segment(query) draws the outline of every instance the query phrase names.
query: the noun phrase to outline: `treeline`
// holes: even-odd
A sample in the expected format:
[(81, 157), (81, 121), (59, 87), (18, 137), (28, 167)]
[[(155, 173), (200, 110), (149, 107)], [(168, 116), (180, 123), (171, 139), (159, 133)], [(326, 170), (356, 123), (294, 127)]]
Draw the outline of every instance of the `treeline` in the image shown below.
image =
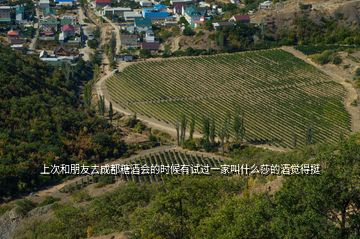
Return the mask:
[(0, 201), (10, 198), (21, 193), (29, 192), (60, 178), (40, 175), (44, 164), (79, 163), (97, 163), (112, 158), (121, 156), (126, 150), (126, 146), (120, 138), (119, 134), (115, 130), (105, 119), (97, 117), (94, 110), (88, 107), (91, 101), (91, 89), (87, 89), (88, 99), (84, 101), (79, 88), (93, 77), (93, 65), (80, 60), (76, 65), (65, 64), (59, 67), (51, 67), (40, 61), (35, 57), (23, 56), (4, 46), (0, 46), (0, 159)]
[[(206, 152), (217, 151), (219, 146), (222, 148), (222, 152), (224, 153), (224, 149), (225, 143), (229, 143), (231, 139), (232, 144), (239, 144), (243, 142), (245, 138), (246, 129), (245, 126), (245, 113), (237, 106), (232, 116), (230, 112), (227, 112), (226, 116), (224, 121), (218, 129), (216, 126), (215, 117), (203, 116), (200, 122), (201, 126), (201, 130), (202, 136), (200, 140), (195, 140), (194, 136), (197, 119), (196, 119), (195, 115), (191, 115), (189, 120), (185, 114), (181, 116), (178, 122), (175, 123), (175, 128), (177, 133), (176, 140), (178, 145), (192, 150), (196, 150), (202, 147)], [(186, 136), (188, 129), (188, 139)]]
[(360, 196), (359, 181), (360, 135), (341, 141), (337, 145), (323, 145), (289, 153), (277, 153), (250, 147), (244, 150), (231, 152), (235, 160), (228, 163), (261, 164), (282, 163), (299, 164), (304, 163), (321, 165), (321, 174), (314, 176), (308, 175), (286, 176), (271, 188), (265, 187), (265, 182), (270, 182), (273, 178), (263, 176), (241, 177), (201, 176), (165, 177), (165, 184), (139, 184), (127, 183), (114, 191), (98, 198), (91, 198), (85, 191), (81, 191), (83, 196), (81, 202), (87, 202), (80, 206), (70, 203), (63, 205), (57, 203), (53, 205), (54, 215), (52, 219), (33, 219), (21, 229), (14, 238), (33, 238), (36, 234), (37, 238), (83, 238), (108, 234), (115, 232), (124, 232), (132, 239), (141, 238), (185, 239), (192, 238), (230, 239), (253, 238), (257, 239), (303, 238), (354, 239), (360, 236)]

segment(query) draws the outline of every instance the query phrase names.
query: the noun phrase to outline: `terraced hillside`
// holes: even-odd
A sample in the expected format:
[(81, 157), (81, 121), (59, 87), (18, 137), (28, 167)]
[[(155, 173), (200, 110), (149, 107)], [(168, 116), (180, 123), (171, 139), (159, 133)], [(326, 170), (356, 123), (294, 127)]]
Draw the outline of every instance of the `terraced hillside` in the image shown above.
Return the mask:
[(197, 129), (201, 131), (201, 120), (204, 116), (215, 117), (218, 128), (223, 123), (227, 112), (234, 112), (237, 105), (245, 114), (246, 139), (253, 143), (265, 142), (287, 147), (292, 147), (295, 136), (299, 145), (306, 143), (306, 133), (311, 127), (315, 142), (336, 141), (341, 133), (348, 133), (350, 129), (350, 120), (343, 104), (345, 92), (341, 85), (334, 82), (325, 74), (289, 53), (279, 49), (272, 50), (194, 57), (179, 58), (144, 62), (131, 65), (122, 72), (107, 80), (106, 84), (112, 101), (123, 108), (171, 125), (178, 121), (181, 114), (189, 115), (194, 114), (197, 118)]

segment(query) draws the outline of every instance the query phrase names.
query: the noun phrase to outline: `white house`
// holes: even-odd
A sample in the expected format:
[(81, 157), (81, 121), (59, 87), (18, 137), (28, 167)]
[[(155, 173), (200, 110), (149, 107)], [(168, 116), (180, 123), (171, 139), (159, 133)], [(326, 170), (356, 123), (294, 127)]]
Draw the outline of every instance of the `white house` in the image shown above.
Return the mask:
[(132, 11), (130, 12), (125, 12), (123, 13), (125, 21), (133, 21), (137, 18), (142, 18), (142, 14), (137, 12)]
[(152, 2), (151, 1), (143, 0), (145, 1), (140, 1), (140, 3), (139, 3), (141, 7), (151, 7), (152, 6)]
[(111, 16), (115, 15), (120, 17), (124, 17), (124, 12), (131, 12), (132, 10), (131, 8), (123, 7), (115, 7), (105, 6), (101, 12), (103, 16), (107, 16), (111, 15)]
[(272, 1), (268, 0), (259, 4), (259, 9), (270, 9), (272, 6)]
[(145, 41), (151, 43), (155, 42), (155, 36), (153, 31), (149, 29), (149, 30), (146, 31), (145, 36)]

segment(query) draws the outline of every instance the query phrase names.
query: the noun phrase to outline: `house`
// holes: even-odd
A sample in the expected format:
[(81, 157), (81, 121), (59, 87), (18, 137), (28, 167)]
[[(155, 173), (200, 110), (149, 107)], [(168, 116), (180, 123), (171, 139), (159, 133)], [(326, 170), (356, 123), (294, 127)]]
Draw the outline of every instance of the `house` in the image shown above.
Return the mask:
[(111, 0), (95, 0), (95, 6), (96, 8), (100, 8), (111, 5)]
[(171, 5), (174, 5), (178, 3), (189, 4), (195, 3), (194, 2), (194, 0), (170, 0)]
[(175, 4), (174, 4), (172, 8), (173, 12), (173, 14), (177, 15), (181, 15), (182, 13), (182, 9), (185, 5), (187, 3), (177, 3)]
[(39, 8), (43, 9), (51, 7), (50, 6), (50, 1), (48, 0), (39, 0)]
[(129, 34), (121, 34), (120, 37), (121, 46), (127, 49), (137, 48), (138, 46), (138, 39), (137, 35)]
[(158, 5), (155, 5), (151, 8), (143, 8), (142, 12), (143, 18), (148, 18), (151, 20), (165, 20), (171, 18), (169, 13), (167, 11), (167, 6), (160, 4), (156, 4)]
[(134, 60), (134, 56), (130, 55), (119, 55), (118, 57), (117, 55), (117, 60), (119, 61), (132, 62)]
[(134, 24), (135, 27), (137, 32), (145, 32), (150, 29), (152, 29), (152, 23), (150, 19), (148, 18), (136, 18)]
[(105, 6), (102, 11), (101, 14), (104, 16), (118, 16), (122, 18), (124, 17), (124, 12), (131, 12), (132, 10), (131, 8), (123, 7), (115, 7)]
[(76, 5), (76, 1), (74, 0), (55, 0), (56, 5), (59, 6), (69, 6), (71, 7)]
[(19, 33), (15, 30), (11, 30), (7, 32), (8, 42), (13, 45), (17, 45), (21, 44), (25, 42), (24, 39), (21, 39)]
[(151, 7), (152, 6), (152, 2), (151, 1), (147, 1), (143, 0), (145, 1), (140, 1), (139, 3), (141, 7)]
[(125, 12), (123, 13), (125, 21), (135, 21), (136, 18), (142, 18), (142, 14), (141, 14), (137, 12), (131, 11), (133, 12)]
[(156, 42), (142, 42), (141, 45), (141, 49), (151, 50), (149, 51), (153, 52), (158, 51), (160, 47), (160, 43)]
[(236, 24), (233, 22), (213, 22), (212, 25), (215, 30), (216, 30), (223, 29), (221, 28), (232, 26)]
[(259, 9), (270, 9), (272, 6), (272, 1), (268, 0), (259, 4)]
[(50, 54), (46, 51), (44, 50), (40, 52), (39, 56), (40, 60), (55, 65), (59, 65), (63, 63), (61, 62), (71, 62), (78, 58), (78, 56), (57, 56), (54, 54)]
[(24, 17), (25, 7), (21, 5), (17, 5), (15, 8), (16, 15), (15, 19), (17, 21), (15, 22), (19, 24), (24, 22)]
[(54, 54), (57, 56), (78, 56), (79, 54), (79, 50), (76, 48), (66, 48), (63, 46), (59, 46), (54, 49)]
[(229, 20), (229, 22), (234, 22), (244, 24), (249, 24), (250, 22), (250, 17), (247, 15), (236, 15), (232, 16)]
[(0, 24), (6, 24), (11, 23), (11, 7), (9, 6), (0, 6)]
[(151, 43), (155, 42), (155, 36), (153, 31), (151, 30), (147, 30), (145, 34), (145, 42), (151, 42)]
[(185, 18), (188, 22), (190, 25), (190, 27), (195, 28), (199, 26), (199, 24), (203, 24), (205, 21), (206, 9), (204, 8), (198, 8), (193, 5), (187, 7), (185, 7), (184, 6), (182, 11)]
[(64, 39), (74, 36), (75, 36), (75, 27), (73, 25), (69, 25), (67, 24), (61, 27), (61, 29), (62, 33), (64, 37)]

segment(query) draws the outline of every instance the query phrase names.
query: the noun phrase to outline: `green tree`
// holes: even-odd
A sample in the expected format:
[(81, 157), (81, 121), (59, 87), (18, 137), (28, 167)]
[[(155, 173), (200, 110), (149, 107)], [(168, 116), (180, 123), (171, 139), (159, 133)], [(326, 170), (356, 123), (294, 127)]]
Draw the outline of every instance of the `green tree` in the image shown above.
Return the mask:
[(108, 113), (110, 121), (112, 122), (113, 116), (113, 112), (114, 114), (113, 109), (112, 102), (110, 102), (109, 105), (109, 112)]

